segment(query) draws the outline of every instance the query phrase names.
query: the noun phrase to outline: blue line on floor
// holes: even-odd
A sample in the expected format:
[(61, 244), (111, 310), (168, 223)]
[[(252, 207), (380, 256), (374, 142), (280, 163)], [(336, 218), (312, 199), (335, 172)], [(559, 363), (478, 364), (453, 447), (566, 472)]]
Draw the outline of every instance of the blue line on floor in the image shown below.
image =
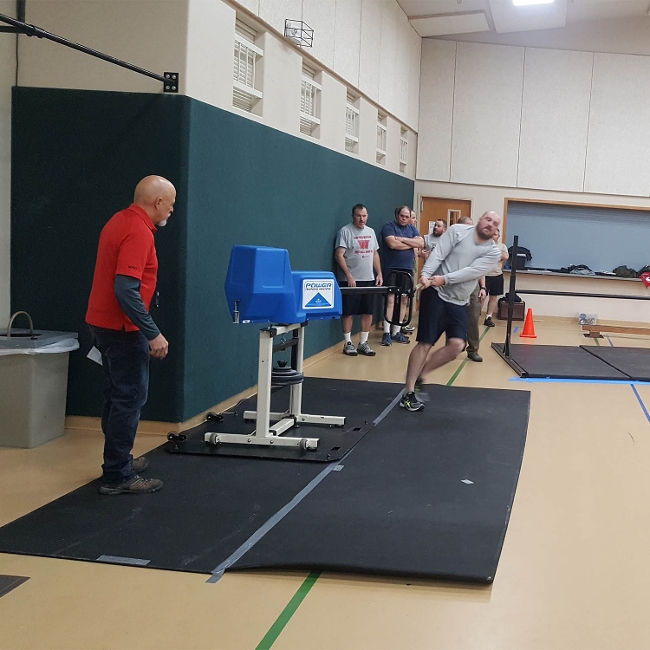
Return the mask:
[[(629, 383), (649, 423), (650, 421), (650, 415), (642, 399), (635, 386), (641, 384), (647, 384), (647, 382), (630, 381)], [(609, 336), (605, 334), (605, 338), (608, 340), (610, 347), (615, 347)]]
[(519, 328), (518, 325), (516, 328), (515, 326), (513, 333), (517, 333), (517, 332)]
[(648, 421), (650, 422), (650, 415), (642, 399), (635, 386), (633, 385), (632, 384), (632, 389)]
[(650, 385), (650, 382), (634, 380), (615, 380), (583, 379), (540, 378), (522, 378), (514, 376), (510, 378), (509, 381), (517, 382), (538, 383), (570, 383), (593, 384), (633, 385)]

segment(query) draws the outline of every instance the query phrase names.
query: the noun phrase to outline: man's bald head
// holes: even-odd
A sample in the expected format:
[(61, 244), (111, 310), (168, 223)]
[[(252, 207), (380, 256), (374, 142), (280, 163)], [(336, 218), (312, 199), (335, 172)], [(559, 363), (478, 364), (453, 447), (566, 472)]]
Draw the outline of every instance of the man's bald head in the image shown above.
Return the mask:
[(493, 211), (487, 211), (482, 215), (477, 224), (476, 229), (477, 237), (481, 240), (487, 241), (493, 237), (499, 231), (499, 227), (501, 223), (501, 218), (499, 214)]
[(467, 225), (473, 225), (473, 220), (468, 216), (463, 216), (459, 217), (457, 222), (458, 224)]
[(172, 212), (176, 196), (176, 191), (172, 183), (163, 177), (155, 175), (151, 175), (142, 179), (137, 185), (134, 194), (133, 203), (145, 210), (155, 226), (164, 226)]

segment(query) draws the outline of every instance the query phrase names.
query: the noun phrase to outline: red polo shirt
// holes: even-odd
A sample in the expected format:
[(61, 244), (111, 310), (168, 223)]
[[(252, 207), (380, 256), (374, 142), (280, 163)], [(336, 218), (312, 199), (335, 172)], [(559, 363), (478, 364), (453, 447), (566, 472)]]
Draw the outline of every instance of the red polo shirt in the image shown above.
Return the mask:
[(133, 203), (130, 207), (115, 214), (106, 224), (102, 230), (100, 237), (92, 287), (85, 321), (94, 326), (115, 330), (134, 331), (138, 330), (121, 308), (114, 293), (114, 283), (116, 275), (125, 275), (139, 279), (141, 283), (140, 292), (143, 301), (148, 311), (156, 288), (158, 264), (153, 233), (157, 231), (147, 212)]

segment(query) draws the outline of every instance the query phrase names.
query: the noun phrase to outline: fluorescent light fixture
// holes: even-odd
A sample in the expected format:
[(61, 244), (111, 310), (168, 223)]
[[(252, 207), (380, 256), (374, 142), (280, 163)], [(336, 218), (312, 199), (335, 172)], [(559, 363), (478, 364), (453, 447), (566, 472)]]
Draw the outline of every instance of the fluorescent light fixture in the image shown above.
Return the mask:
[(541, 5), (552, 4), (555, 0), (512, 0), (514, 6), (524, 6)]

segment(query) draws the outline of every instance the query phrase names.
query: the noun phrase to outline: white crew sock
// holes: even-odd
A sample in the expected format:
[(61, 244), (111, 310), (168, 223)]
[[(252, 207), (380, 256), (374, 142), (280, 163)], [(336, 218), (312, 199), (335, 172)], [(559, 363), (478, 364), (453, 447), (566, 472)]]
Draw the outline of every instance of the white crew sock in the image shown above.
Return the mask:
[(391, 332), (392, 336), (394, 336), (399, 332), (400, 332), (401, 327), (394, 325), (391, 328)]
[(346, 342), (351, 342), (351, 333), (344, 333), (344, 337)]
[(360, 335), (360, 343), (365, 343), (368, 341), (369, 333), (370, 332), (361, 332)]
[(384, 320), (383, 325), (384, 334), (389, 333), (390, 333), (390, 323)]

